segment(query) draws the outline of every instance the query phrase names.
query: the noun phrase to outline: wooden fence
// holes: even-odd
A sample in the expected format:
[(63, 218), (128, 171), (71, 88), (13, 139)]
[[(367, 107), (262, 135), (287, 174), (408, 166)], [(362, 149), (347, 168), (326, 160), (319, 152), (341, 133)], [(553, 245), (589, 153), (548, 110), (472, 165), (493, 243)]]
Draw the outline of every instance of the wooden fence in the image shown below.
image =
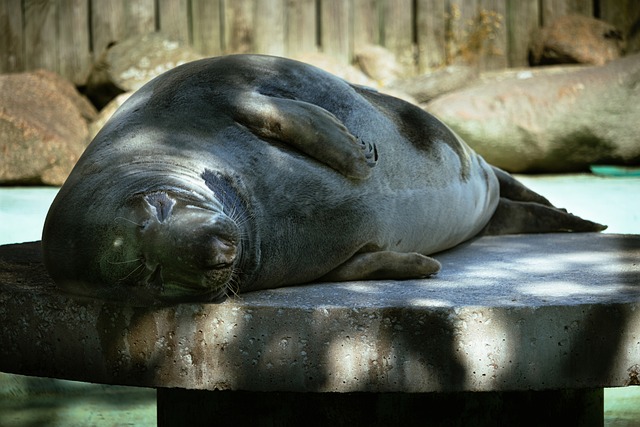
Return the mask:
[(399, 60), (419, 73), (463, 58), (474, 62), (484, 69), (526, 65), (527, 48), (532, 30), (556, 17), (568, 13), (578, 13), (603, 18), (629, 34), (640, 18), (640, 1), (636, 0), (0, 0), (0, 72), (13, 72), (42, 68), (53, 70), (79, 84), (83, 82), (91, 63), (109, 43), (140, 33), (160, 30), (172, 38), (189, 43), (198, 51), (207, 55), (243, 52), (253, 52), (289, 56), (318, 51), (329, 54), (346, 63), (351, 61), (358, 48), (366, 44), (380, 44), (394, 52)]

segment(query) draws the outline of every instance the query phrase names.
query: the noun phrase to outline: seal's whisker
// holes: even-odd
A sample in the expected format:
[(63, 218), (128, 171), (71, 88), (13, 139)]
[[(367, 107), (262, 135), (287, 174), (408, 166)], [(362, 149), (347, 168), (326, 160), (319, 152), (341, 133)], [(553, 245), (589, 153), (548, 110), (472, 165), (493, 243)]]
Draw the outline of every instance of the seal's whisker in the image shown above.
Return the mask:
[(239, 292), (240, 288), (237, 278), (237, 276), (233, 275), (232, 275), (231, 279), (230, 279), (225, 288), (225, 296), (229, 298), (240, 298)]
[(246, 224), (242, 223), (236, 223), (236, 224), (238, 228), (240, 241), (247, 241), (248, 239), (249, 234), (247, 230), (247, 227), (243, 226)]
[(238, 223), (243, 221), (244, 219), (242, 215), (242, 211), (238, 209), (237, 205), (233, 205), (232, 209), (228, 210), (227, 216), (235, 222)]
[(123, 261), (106, 261), (110, 264), (113, 265), (130, 264), (128, 263), (138, 262), (142, 263), (144, 259), (140, 258), (136, 258), (134, 259)]
[(236, 225), (241, 231), (246, 233), (246, 229), (245, 225), (249, 223), (250, 220), (254, 219), (255, 215), (253, 214), (249, 214), (241, 215), (243, 214), (238, 212), (237, 215), (228, 215), (229, 217)]
[(145, 264), (140, 259), (141, 263), (137, 266), (130, 272), (123, 277), (119, 279), (118, 278), (118, 282), (122, 282), (132, 276), (136, 274), (140, 273), (145, 270)]
[(231, 275), (226, 284), (224, 292), (227, 297), (239, 298), (240, 288), (240, 276), (241, 270), (237, 267), (233, 267)]
[(136, 222), (130, 219), (120, 216), (117, 217), (116, 216), (114, 220), (123, 220), (130, 223), (135, 225), (139, 227), (143, 227), (143, 225)]

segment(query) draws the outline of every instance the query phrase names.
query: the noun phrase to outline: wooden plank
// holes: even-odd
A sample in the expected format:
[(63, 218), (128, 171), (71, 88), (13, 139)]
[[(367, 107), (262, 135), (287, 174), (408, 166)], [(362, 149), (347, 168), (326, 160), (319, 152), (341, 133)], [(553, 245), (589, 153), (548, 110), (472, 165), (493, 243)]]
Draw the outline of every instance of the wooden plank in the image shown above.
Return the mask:
[(283, 56), (285, 55), (285, 0), (257, 0), (255, 6), (254, 26), (255, 30), (254, 45), (255, 52), (265, 54)]
[(450, 31), (448, 35), (448, 61), (452, 63), (459, 63), (476, 66), (480, 69), (493, 69), (505, 66), (507, 62), (506, 52), (507, 44), (506, 33), (502, 27), (506, 10), (504, 2), (497, 0), (457, 0), (450, 3), (449, 22)]
[(128, 37), (135, 35), (148, 33), (156, 31), (155, 23), (156, 19), (155, 0), (127, 0), (125, 3), (125, 11), (124, 9), (126, 23), (125, 26), (125, 36)]
[(2, 0), (0, 3), (0, 26), (2, 33), (0, 40), (0, 72), (5, 73), (23, 71), (25, 66), (25, 58), (23, 32), (23, 23), (22, 6), (20, 2), (12, 0)]
[(109, 44), (120, 41), (128, 37), (155, 31), (155, 0), (91, 0), (91, 10), (92, 44), (94, 59), (98, 58)]
[(640, 1), (636, 0), (600, 0), (600, 18), (605, 21), (610, 23), (622, 31), (627, 41), (627, 52), (636, 52), (640, 50), (640, 32), (637, 27), (634, 33), (634, 26), (640, 24)]
[(42, 68), (57, 72), (59, 71), (58, 50), (58, 6), (56, 0), (25, 0), (24, 4), (25, 22), (24, 32), (25, 52), (25, 66), (26, 70), (33, 70), (38, 68)]
[(628, 16), (627, 11), (628, 5), (627, 1), (613, 0), (600, 0), (599, 9), (599, 18), (615, 26), (624, 31), (628, 24), (627, 23)]
[(318, 25), (318, 20), (315, 0), (287, 0), (286, 7), (286, 26), (285, 30), (286, 36), (286, 54), (289, 56), (295, 56), (317, 51), (318, 47), (317, 33)]
[(109, 44), (123, 39), (126, 33), (125, 28), (126, 19), (125, 18), (125, 0), (91, 0), (92, 49), (94, 60), (99, 58)]
[(224, 17), (223, 15), (224, 24), (223, 51), (227, 53), (245, 53), (253, 50), (255, 30), (254, 32), (254, 24), (255, 0), (224, 0)]
[(192, 42), (195, 50), (205, 55), (211, 56), (220, 55), (222, 52), (222, 31), (221, 0), (192, 0), (192, 12), (191, 16), (192, 26)]
[(351, 1), (333, 0), (322, 0), (320, 4), (320, 38), (321, 50), (338, 61), (347, 64), (351, 63), (353, 56), (353, 46), (352, 5)]
[(158, 18), (159, 30), (173, 40), (185, 43), (190, 43), (189, 20), (189, 0), (158, 0), (158, 8), (157, 12)]
[(413, 0), (385, 0), (382, 18), (382, 30), (383, 43), (385, 47), (395, 54), (397, 60), (409, 74), (415, 73), (416, 64), (415, 60), (413, 31), (414, 27), (413, 4)]
[(460, 31), (461, 31), (460, 38), (462, 51), (461, 53), (464, 61), (471, 65), (479, 66), (479, 62), (480, 51), (483, 44), (483, 40), (478, 31), (480, 4), (480, 0), (461, 0), (461, 17), (459, 22), (461, 26)]
[(479, 0), (479, 16), (478, 23), (481, 40), (479, 63), (481, 70), (494, 70), (504, 68), (508, 66), (507, 40), (506, 21), (507, 10), (505, 0)]
[(561, 16), (566, 15), (569, 9), (567, 0), (541, 0), (541, 26), (547, 25), (557, 18)]
[(417, 50), (418, 72), (423, 73), (445, 65), (446, 59), (445, 45), (446, 41), (445, 37), (446, 7), (445, 0), (417, 0), (416, 7), (416, 36)]
[(381, 0), (352, 0), (353, 37), (353, 43), (355, 52), (360, 47), (371, 44), (378, 45), (382, 45), (381, 30), (380, 19), (381, 21), (381, 10), (382, 5)]
[(90, 36), (89, 11), (89, 3), (85, 0), (65, 0), (59, 2), (59, 70), (60, 74), (69, 79), (75, 84), (82, 85), (86, 83), (86, 78), (91, 65)]
[(540, 25), (540, 5), (538, 0), (521, 0), (519, 1), (509, 1), (508, 6), (506, 24), (508, 43), (508, 65), (512, 67), (522, 67), (528, 65), (528, 52), (530, 43), (535, 32)]
[[(588, 16), (594, 16), (595, 12), (595, 0), (573, 0), (571, 3), (571, 10), (570, 8), (571, 13), (577, 13)], [(628, 1), (638, 1), (636, 0), (625, 0)]]
[(594, 13), (593, 0), (541, 0), (541, 7), (542, 25), (547, 25), (557, 18), (564, 15), (577, 13), (589, 16), (593, 16)]
[(477, 15), (478, 7), (478, 0), (450, 0), (448, 5), (446, 23), (447, 30), (446, 37), (447, 64), (455, 63), (477, 64), (477, 53), (472, 44), (474, 19)]

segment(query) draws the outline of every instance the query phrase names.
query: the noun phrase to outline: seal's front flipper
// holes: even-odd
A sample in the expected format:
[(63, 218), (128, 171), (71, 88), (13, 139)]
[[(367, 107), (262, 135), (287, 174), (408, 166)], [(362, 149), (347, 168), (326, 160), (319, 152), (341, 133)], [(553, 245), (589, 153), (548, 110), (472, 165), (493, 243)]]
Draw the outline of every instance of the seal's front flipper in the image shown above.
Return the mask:
[(438, 273), (442, 265), (436, 260), (427, 256), (417, 253), (405, 253), (389, 251), (382, 251), (380, 252), (370, 252), (357, 254), (338, 267), (319, 279), (319, 281), (341, 281), (364, 280), (403, 279), (422, 278)]
[(327, 110), (306, 102), (269, 96), (253, 93), (232, 101), (233, 116), (235, 120), (248, 128), (260, 137), (281, 141), (295, 148), (351, 178), (364, 179), (368, 178), (377, 160), (377, 151), (375, 145), (365, 142), (352, 135), (342, 122)]
[(604, 230), (607, 226), (586, 220), (569, 213), (564, 210), (534, 202), (526, 202), (516, 201), (501, 197), (497, 208), (485, 229), (479, 234), (484, 235), (496, 235), (509, 234), (532, 233), (564, 232), (568, 231), (579, 232), (598, 232)]

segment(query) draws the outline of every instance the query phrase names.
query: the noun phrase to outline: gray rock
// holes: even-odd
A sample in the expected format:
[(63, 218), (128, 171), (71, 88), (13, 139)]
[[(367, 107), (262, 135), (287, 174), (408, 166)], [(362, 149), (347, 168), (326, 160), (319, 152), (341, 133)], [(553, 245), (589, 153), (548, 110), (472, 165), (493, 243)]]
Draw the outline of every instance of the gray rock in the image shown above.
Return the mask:
[(414, 98), (419, 102), (424, 103), (436, 98), (441, 95), (467, 86), (475, 82), (478, 78), (478, 73), (476, 68), (467, 66), (457, 65), (452, 65), (435, 71), (410, 78), (396, 81), (388, 86), (395, 90), (406, 93)]
[(78, 93), (73, 85), (57, 74), (48, 71), (40, 70), (34, 72), (0, 75), (0, 91), (2, 98), (0, 115), (0, 184), (34, 184), (61, 185), (88, 143), (88, 122), (94, 119), (97, 113), (88, 100)]
[(481, 72), (478, 80), (472, 82), (469, 86), (481, 83), (484, 84), (493, 83), (505, 80), (514, 80), (512, 79), (523, 80), (535, 77), (550, 76), (558, 74), (564, 74), (586, 68), (588, 66), (577, 64), (564, 64), (566, 65), (561, 65), (538, 67), (521, 67)]
[(111, 44), (103, 53), (98, 61), (93, 65), (86, 84), (86, 94), (100, 109), (120, 93), (137, 90), (150, 80), (166, 71), (184, 63), (203, 58), (204, 57), (187, 46), (179, 42), (171, 40), (164, 35), (156, 32), (135, 36), (119, 42)]
[(640, 117), (640, 54), (610, 62), (604, 66), (579, 67), (572, 71), (535, 76), (522, 75), (472, 87), (445, 95), (426, 105), (426, 109), (444, 121), (489, 162), (511, 172), (558, 172), (587, 170), (588, 165), (598, 163), (621, 164), (636, 164), (640, 162), (640, 148), (637, 124)]

